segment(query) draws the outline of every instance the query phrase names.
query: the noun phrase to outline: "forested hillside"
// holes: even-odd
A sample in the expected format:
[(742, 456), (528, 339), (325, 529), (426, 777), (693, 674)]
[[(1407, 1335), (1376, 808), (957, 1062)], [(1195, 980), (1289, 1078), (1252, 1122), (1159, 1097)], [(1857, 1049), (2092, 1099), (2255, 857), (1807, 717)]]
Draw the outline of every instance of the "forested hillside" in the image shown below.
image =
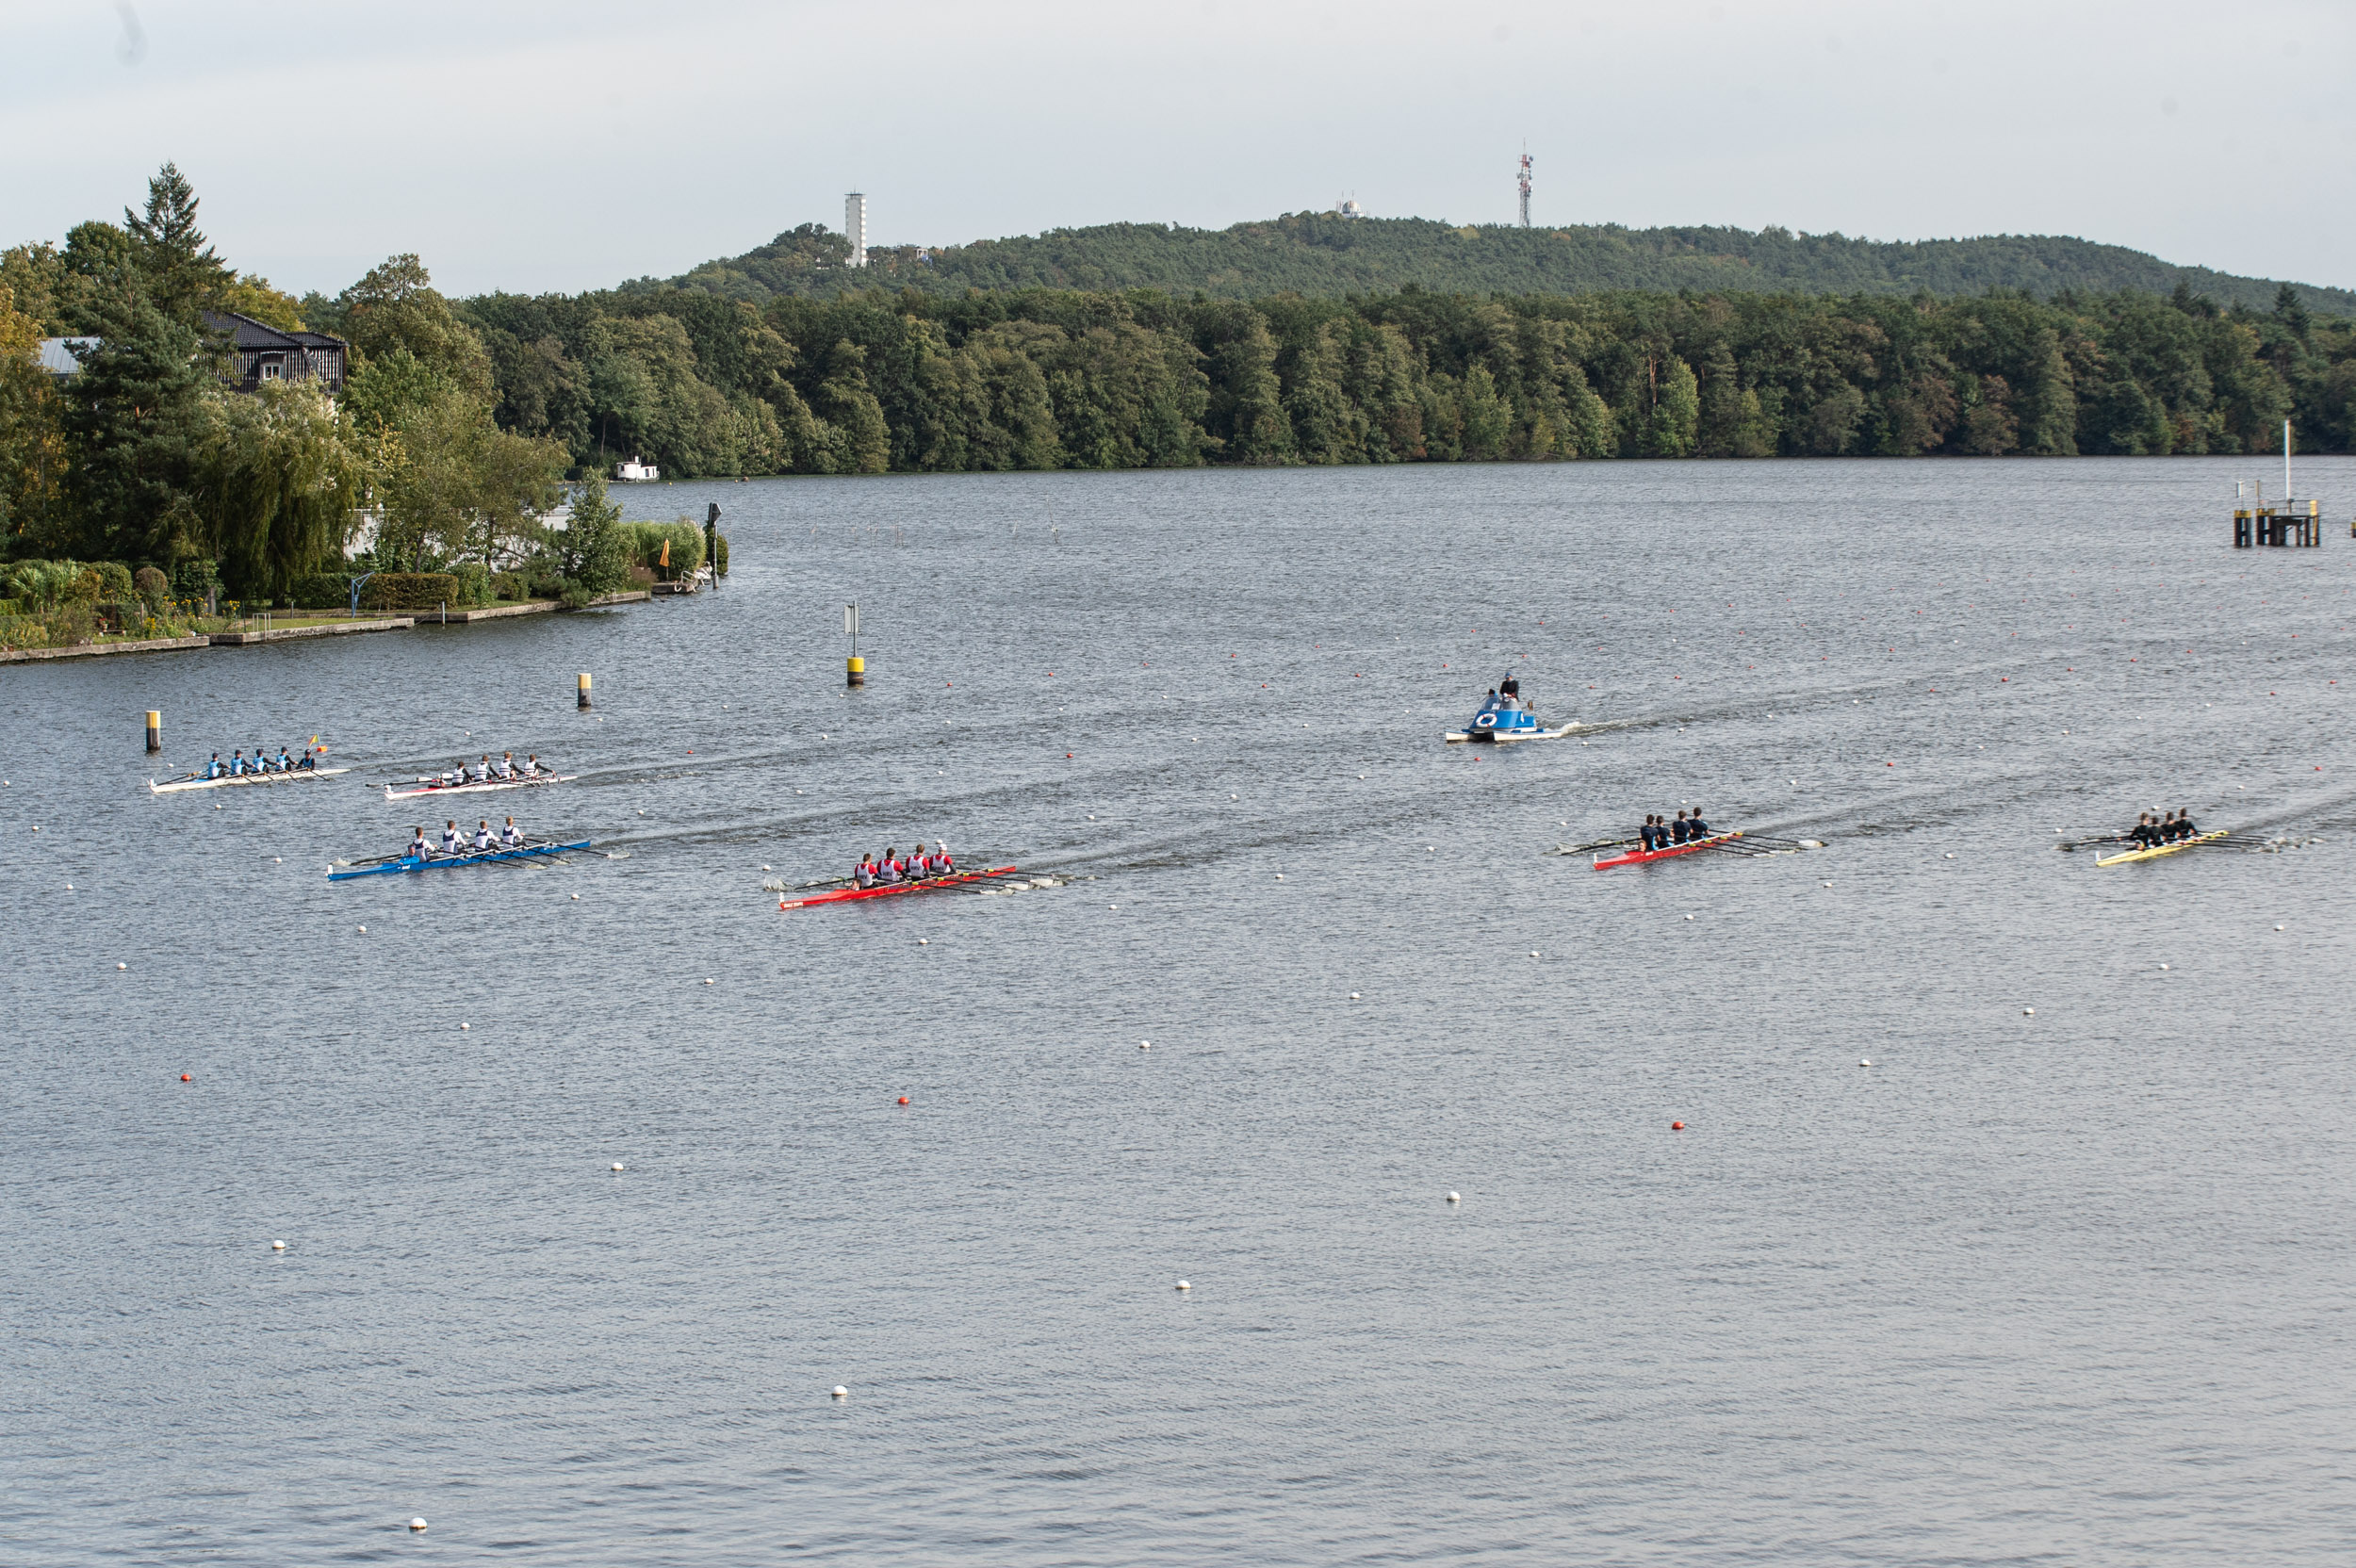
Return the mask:
[(2355, 450), (2356, 321), (2314, 317), (2287, 288), (2264, 312), (2222, 307), (2192, 292), (1963, 298), (1654, 293), (1479, 298), (1410, 289), (1356, 299), (1184, 300), (1154, 292), (1006, 291), (946, 298), (909, 291), (753, 303), (697, 290), (469, 299), (458, 310), (487, 345), (502, 427), (562, 441), (585, 466), (640, 453), (674, 475), (1695, 456), (2156, 453), (2270, 450), (2290, 416), (2304, 450)]
[[(2002, 288), (2049, 298), (2061, 291), (2171, 293), (2179, 285), (2225, 305), (2270, 309), (2279, 283), (2174, 266), (2141, 252), (2059, 236), (2004, 236), (1914, 242), (1885, 242), (1772, 229), (1459, 226), (1423, 220), (1354, 220), (1306, 212), (1214, 231), (1130, 222), (936, 248), (872, 250), (867, 270), (848, 270), (843, 237), (808, 223), (742, 256), (710, 262), (666, 283), (642, 279), (627, 291), (696, 288), (761, 304), (776, 295), (827, 297), (878, 286), (942, 294), (1046, 287), (1118, 291), (1140, 288), (1239, 300), (1291, 292), (1312, 297), (1393, 291), (1409, 283), (1438, 293), (1569, 294), (1624, 290), (1967, 296)], [(2301, 305), (2317, 314), (2356, 315), (2356, 291), (2295, 284)]]

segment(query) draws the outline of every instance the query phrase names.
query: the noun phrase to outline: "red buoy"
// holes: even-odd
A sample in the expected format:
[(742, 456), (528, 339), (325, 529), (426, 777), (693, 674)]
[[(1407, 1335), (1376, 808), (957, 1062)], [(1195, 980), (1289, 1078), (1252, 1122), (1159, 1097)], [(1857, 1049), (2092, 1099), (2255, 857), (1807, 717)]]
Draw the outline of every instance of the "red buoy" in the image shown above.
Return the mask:
[(1685, 1124), (1680, 1120), (1672, 1121), (1672, 1131), (1681, 1131), (1685, 1129)]
[(910, 1102), (908, 1097), (904, 1095), (898, 1098), (897, 1104), (905, 1106)]
[(191, 1081), (190, 1075), (187, 1073), (183, 1073), (180, 1077), (180, 1082), (187, 1083)]

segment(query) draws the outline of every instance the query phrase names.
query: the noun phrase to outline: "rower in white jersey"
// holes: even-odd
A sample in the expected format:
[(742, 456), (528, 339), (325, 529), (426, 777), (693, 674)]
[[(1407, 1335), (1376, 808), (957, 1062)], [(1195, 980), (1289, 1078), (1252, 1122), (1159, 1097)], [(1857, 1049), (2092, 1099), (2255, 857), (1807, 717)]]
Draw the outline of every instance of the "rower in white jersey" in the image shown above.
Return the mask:
[(441, 849), (445, 854), (457, 855), (461, 852), (462, 837), (453, 819), (448, 819), (442, 838)]
[(495, 775), (500, 781), (513, 781), (515, 777), (515, 771), (511, 751), (504, 753), (500, 760), (493, 765)]
[(473, 841), (473, 848), (477, 853), (487, 852), (494, 846), (495, 838), (486, 818), (479, 821), (479, 827)]
[(536, 754), (530, 754), (522, 771), (524, 776), (535, 778), (541, 775), (542, 770), (537, 760)]
[(421, 861), (428, 859), (430, 855), (430, 846), (421, 826), (415, 826), (413, 830), (413, 840), (404, 853), (406, 858)]
[(490, 765), (487, 754), (483, 754), (478, 763), (466, 769), (469, 782), (480, 784), (488, 782), (490, 778)]
[(513, 816), (508, 815), (501, 836), (502, 846), (508, 849), (515, 849), (521, 847), (524, 841), (523, 837)]

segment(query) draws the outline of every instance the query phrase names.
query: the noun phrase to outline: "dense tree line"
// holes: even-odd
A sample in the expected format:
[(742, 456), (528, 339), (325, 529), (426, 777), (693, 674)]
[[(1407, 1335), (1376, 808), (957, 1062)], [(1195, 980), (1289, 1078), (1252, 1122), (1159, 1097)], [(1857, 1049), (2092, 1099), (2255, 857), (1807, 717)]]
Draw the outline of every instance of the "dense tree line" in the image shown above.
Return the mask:
[(2174, 294), (1933, 297), (1640, 293), (1488, 299), (1413, 290), (1356, 298), (1236, 301), (1050, 290), (771, 299), (763, 307), (698, 290), (470, 299), (458, 311), (485, 342), (503, 427), (562, 442), (583, 467), (641, 454), (678, 477), (779, 472), (830, 473), (1595, 458), (2228, 453), (2273, 449), (2287, 416), (2306, 450), (2356, 450), (2356, 322), (2314, 316), (2285, 288), (2267, 311), (2223, 308), (2180, 286)]
[[(1291, 292), (1313, 297), (1395, 291), (1409, 285), (1436, 292), (1499, 295), (1575, 295), (1604, 291), (1975, 295), (2001, 288), (2046, 296), (2132, 291), (2168, 296), (2180, 285), (2226, 305), (2270, 309), (2278, 283), (2171, 265), (2142, 252), (2060, 236), (2007, 236), (1907, 242), (1716, 227), (1630, 229), (1612, 224), (1530, 228), (1300, 213), (1210, 231), (1151, 223), (1120, 223), (947, 246), (871, 249), (866, 270), (848, 269), (845, 238), (807, 223), (743, 255), (709, 262), (666, 284), (648, 279), (625, 286), (631, 292), (690, 287), (760, 304), (779, 294), (831, 298), (880, 286), (942, 295), (1039, 287), (1117, 292), (1148, 287), (1182, 297), (1260, 299)], [(2293, 284), (2302, 306), (2318, 314), (2356, 316), (2356, 291)]]
[[(770, 294), (759, 302), (703, 287), (646, 286), (577, 296), (443, 298), (417, 256), (394, 256), (336, 295), (291, 298), (223, 263), (197, 229), (195, 194), (168, 164), (139, 211), (0, 253), (0, 542), (11, 559), (73, 558), (154, 567), (178, 588), (197, 563), (241, 596), (275, 596), (340, 562), (357, 529), (372, 531), (371, 564), (394, 570), (536, 573), (574, 596), (606, 590), (630, 563), (615, 539), (553, 538), (539, 523), (563, 485), (640, 454), (675, 476), (1675, 457), (2148, 454), (2270, 451), (2287, 416), (2306, 451), (2356, 451), (2356, 319), (2322, 314), (2287, 285), (2262, 307), (2215, 302), (2180, 279), (2172, 292), (1913, 294), (1709, 291), (1481, 295), (1402, 287), (1337, 297), (1049, 289)], [(226, 309), (348, 339), (349, 377), (337, 397), (299, 380), (236, 394), (204, 313)], [(62, 388), (32, 358), (42, 335), (97, 338)], [(575, 510), (599, 536), (619, 524), (593, 485)]]

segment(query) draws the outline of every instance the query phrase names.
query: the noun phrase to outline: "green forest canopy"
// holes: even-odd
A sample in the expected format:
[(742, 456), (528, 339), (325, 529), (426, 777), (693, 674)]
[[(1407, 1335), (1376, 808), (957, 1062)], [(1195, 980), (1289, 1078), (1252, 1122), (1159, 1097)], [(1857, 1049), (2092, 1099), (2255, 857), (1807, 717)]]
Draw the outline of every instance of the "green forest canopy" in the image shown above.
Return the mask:
[[(689, 287), (761, 303), (777, 295), (828, 297), (881, 286), (941, 294), (1041, 287), (1121, 291), (1138, 288), (1234, 299), (1387, 292), (1411, 284), (1430, 291), (1521, 295), (1637, 290), (1962, 296), (2001, 288), (2049, 298), (2061, 291), (2171, 293), (2179, 285), (2225, 305), (2269, 309), (2281, 284), (2173, 265), (2138, 251), (2066, 237), (2012, 235), (1899, 243), (1769, 229), (1466, 226), (1418, 219), (1347, 219), (1333, 213), (1297, 213), (1213, 231), (1147, 223), (1109, 224), (943, 247), (871, 249), (866, 271), (845, 268), (847, 241), (816, 224), (805, 224), (744, 255), (709, 262), (678, 278), (624, 285), (633, 293)], [(2356, 291), (2293, 283), (2302, 307), (2319, 314), (2356, 315)]]

